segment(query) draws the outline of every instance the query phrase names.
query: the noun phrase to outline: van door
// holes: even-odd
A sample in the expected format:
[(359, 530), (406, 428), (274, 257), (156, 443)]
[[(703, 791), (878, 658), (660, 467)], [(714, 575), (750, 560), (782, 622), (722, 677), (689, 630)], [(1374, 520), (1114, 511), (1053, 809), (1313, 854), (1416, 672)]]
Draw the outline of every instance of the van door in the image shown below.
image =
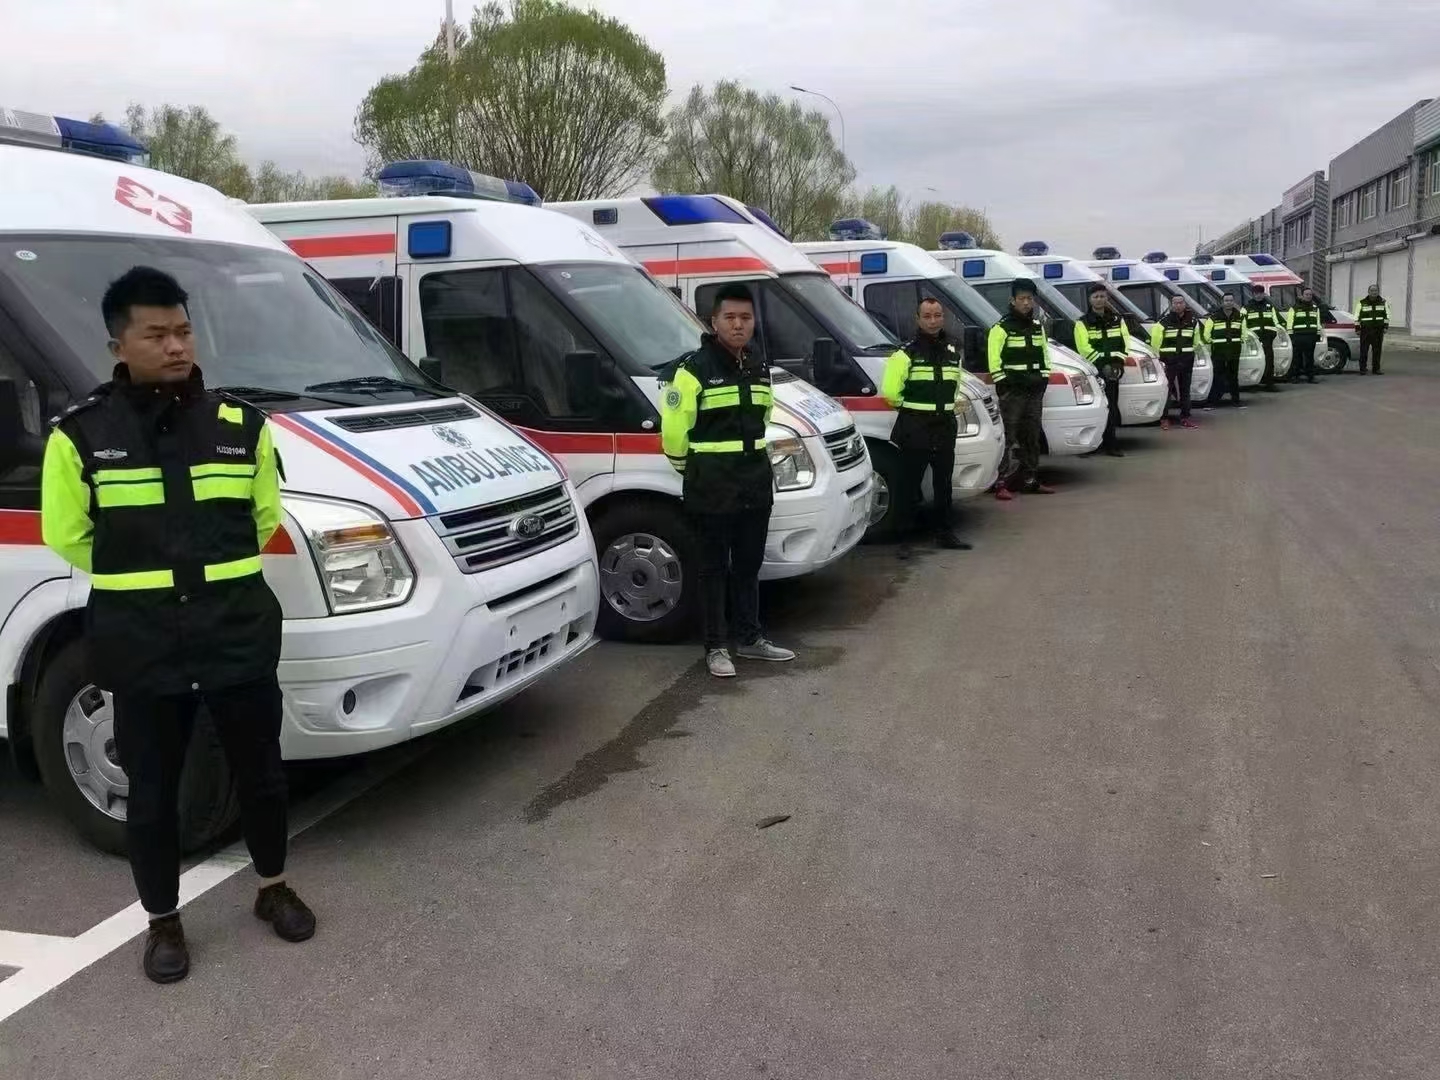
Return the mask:
[(596, 340), (524, 267), (490, 262), (411, 267), (410, 355), (436, 358), (442, 383), (476, 398), (561, 459), (577, 487), (592, 477), (615, 472), (615, 428), (605, 415), (605, 400), (579, 378), (587, 357), (595, 357), (594, 371), (607, 356)]

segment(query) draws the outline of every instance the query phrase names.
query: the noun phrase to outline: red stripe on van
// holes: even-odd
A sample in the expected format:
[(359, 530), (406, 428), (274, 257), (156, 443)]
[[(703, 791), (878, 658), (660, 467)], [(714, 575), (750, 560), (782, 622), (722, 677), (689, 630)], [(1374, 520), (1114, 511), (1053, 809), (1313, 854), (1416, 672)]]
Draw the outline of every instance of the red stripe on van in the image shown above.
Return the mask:
[(844, 396), (835, 398), (851, 412), (893, 411), (893, 407), (882, 397), (878, 396)]
[(582, 433), (543, 431), (521, 427), (522, 433), (551, 454), (613, 454), (615, 450), (615, 435), (608, 433)]
[(860, 273), (860, 262), (834, 262), (832, 263), (819, 263), (820, 268), (830, 275), (851, 275)]
[(288, 239), (286, 243), (296, 255), (306, 259), (332, 257), (394, 254), (396, 247), (395, 235), (391, 233), (377, 234), (330, 236)]
[(698, 258), (667, 260), (647, 260), (642, 263), (650, 273), (661, 276), (680, 276), (751, 272), (755, 271), (764, 272), (772, 269), (763, 259), (747, 256), (732, 257)]
[(649, 454), (661, 454), (663, 450), (661, 436), (657, 434), (617, 434), (616, 439), (616, 445), (617, 453), (622, 454), (642, 455)]
[(41, 528), (41, 515), (34, 511), (6, 510), (0, 509), (0, 545), (14, 545), (37, 546), (43, 544)]

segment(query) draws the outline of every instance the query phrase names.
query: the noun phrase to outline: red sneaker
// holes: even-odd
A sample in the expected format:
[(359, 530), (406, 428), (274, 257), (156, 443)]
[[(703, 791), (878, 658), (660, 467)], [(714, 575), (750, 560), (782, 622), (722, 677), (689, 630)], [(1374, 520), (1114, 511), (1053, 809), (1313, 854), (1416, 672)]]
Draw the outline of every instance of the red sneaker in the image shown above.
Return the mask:
[(1015, 496), (1005, 485), (1001, 484), (996, 487), (995, 494), (997, 501), (1012, 501)]
[(1181, 428), (1194, 429), (1200, 427), (1192, 418), (1184, 418), (1181, 422)]
[(1168, 417), (1163, 417), (1160, 422), (1160, 430), (1165, 431), (1170, 430), (1171, 424)]

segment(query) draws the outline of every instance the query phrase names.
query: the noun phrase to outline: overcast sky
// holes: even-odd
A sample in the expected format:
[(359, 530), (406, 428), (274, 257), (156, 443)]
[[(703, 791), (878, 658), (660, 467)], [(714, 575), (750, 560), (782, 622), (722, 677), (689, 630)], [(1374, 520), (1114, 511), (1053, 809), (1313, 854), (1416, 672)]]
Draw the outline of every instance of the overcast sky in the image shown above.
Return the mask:
[[(597, 0), (591, 5), (625, 20), (665, 56), (672, 95), (725, 76), (786, 95), (792, 82), (830, 94), (844, 112), (847, 148), (864, 184), (897, 185), (916, 198), (942, 197), (987, 209), (1009, 249), (1028, 239), (1047, 239), (1057, 251), (1080, 255), (1105, 242), (1137, 254), (1155, 247), (1189, 252), (1200, 228), (1210, 237), (1276, 205), (1285, 189), (1421, 98), (1440, 95), (1440, 2), (1429, 0), (1027, 0), (721, 0), (717, 3), (678, 3), (674, 0)], [(62, 115), (121, 114), (127, 102), (203, 104), (238, 136), (246, 159), (273, 158), (286, 168), (359, 174), (364, 156), (349, 138), (355, 106), (378, 77), (407, 69), (440, 27), (445, 0), (65, 0), (59, 3), (0, 0), (6, 43), (0, 70), (0, 104)], [(457, 19), (467, 19), (472, 0), (456, 0)]]

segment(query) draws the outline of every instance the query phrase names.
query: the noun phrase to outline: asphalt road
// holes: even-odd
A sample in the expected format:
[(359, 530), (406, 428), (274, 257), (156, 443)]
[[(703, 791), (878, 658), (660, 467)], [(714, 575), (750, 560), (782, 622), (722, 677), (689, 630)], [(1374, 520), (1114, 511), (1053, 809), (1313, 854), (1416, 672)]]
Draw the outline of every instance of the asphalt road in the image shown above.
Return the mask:
[[(1433, 1078), (1440, 1069), (1440, 806), (1440, 665), (1440, 356), (1395, 352), (1382, 379), (1342, 375), (1203, 418), (1200, 431), (1129, 432), (1130, 457), (1073, 461), (1053, 469), (1061, 494), (966, 508), (975, 553), (873, 547), (821, 576), (768, 591), (770, 629), (803, 655), (793, 667), (746, 668), (732, 685), (707, 681), (692, 650), (604, 647), (495, 715), (436, 738), (423, 758), (295, 840), (291, 879), (321, 915), (318, 937), (299, 947), (277, 941), (247, 913), (254, 882), (247, 870), (186, 908), (195, 968), (186, 983), (160, 989), (143, 980), (134, 941), (0, 1025), (0, 1077), (21, 1078), (745, 1078), (1044, 1078), (1125, 1080)], [(8, 777), (0, 814), (1, 929), (70, 935), (130, 901), (124, 864), (87, 853)]]

